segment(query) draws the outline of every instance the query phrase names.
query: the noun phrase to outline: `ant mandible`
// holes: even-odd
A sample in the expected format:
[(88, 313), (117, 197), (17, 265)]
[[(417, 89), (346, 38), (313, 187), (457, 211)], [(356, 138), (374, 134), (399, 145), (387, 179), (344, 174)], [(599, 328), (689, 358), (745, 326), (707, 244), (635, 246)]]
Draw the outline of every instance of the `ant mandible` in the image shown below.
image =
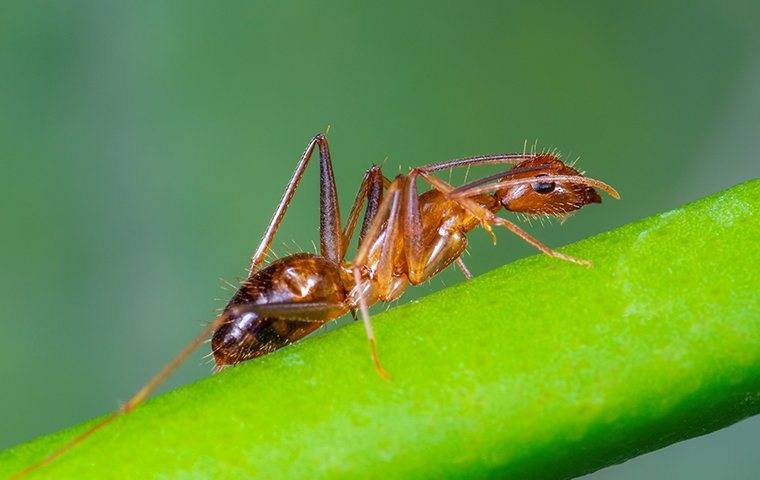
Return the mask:
[[(328, 142), (325, 135), (320, 133), (309, 142), (251, 261), (248, 276), (221, 314), (120, 408), (46, 458), (18, 473), (16, 478), (52, 461), (118, 417), (136, 408), (211, 334), (211, 346), (217, 369), (266, 354), (299, 340), (331, 320), (359, 310), (371, 349), (371, 358), (380, 377), (390, 378), (380, 361), (368, 310), (373, 303), (394, 301), (410, 286), (425, 282), (454, 262), (468, 279), (472, 276), (460, 257), (467, 246), (467, 233), (480, 225), (496, 240), (491, 226), (502, 226), (549, 256), (582, 265), (592, 263), (553, 250), (510, 221), (496, 215), (501, 209), (532, 215), (564, 216), (591, 203), (602, 203), (597, 188), (618, 199), (617, 191), (601, 181), (586, 177), (551, 153), (496, 154), (443, 161), (412, 169), (390, 181), (376, 164), (366, 172), (343, 229)], [(320, 153), (320, 255), (298, 253), (281, 258), (260, 269), (315, 149)], [(440, 170), (494, 164), (512, 165), (511, 169), (476, 180), (456, 188), (433, 174)], [(358, 251), (352, 261), (346, 261), (346, 254), (363, 208), (365, 212), (359, 235)], [(433, 188), (420, 195), (415, 184), (420, 176)]]

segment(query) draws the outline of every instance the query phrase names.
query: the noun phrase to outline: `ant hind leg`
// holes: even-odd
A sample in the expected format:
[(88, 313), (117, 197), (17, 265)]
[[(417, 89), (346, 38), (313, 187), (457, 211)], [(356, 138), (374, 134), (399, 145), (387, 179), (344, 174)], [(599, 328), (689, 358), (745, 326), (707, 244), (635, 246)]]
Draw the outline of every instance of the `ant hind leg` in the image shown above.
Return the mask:
[(455, 260), (456, 265), (460, 270), (466, 279), (469, 280), (473, 278), (473, 276), (471, 272), (464, 262), (460, 257)]
[(303, 176), (315, 148), (318, 150), (320, 159), (320, 250), (323, 257), (335, 262), (339, 262), (344, 249), (339, 207), (337, 197), (337, 193), (328, 143), (325, 135), (320, 133), (316, 135), (310, 140), (299, 161), (274, 214), (267, 227), (260, 243), (252, 257), (249, 269), (249, 275), (253, 273), (264, 260)]

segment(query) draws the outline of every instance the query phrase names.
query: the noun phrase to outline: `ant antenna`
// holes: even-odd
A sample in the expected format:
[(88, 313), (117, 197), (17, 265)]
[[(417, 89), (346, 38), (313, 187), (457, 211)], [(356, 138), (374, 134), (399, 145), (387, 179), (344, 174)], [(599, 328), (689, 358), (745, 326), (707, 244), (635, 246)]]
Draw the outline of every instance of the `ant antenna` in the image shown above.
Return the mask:
[(325, 129), (324, 135), (330, 134), (329, 133), (331, 129), (331, 124), (328, 123)]

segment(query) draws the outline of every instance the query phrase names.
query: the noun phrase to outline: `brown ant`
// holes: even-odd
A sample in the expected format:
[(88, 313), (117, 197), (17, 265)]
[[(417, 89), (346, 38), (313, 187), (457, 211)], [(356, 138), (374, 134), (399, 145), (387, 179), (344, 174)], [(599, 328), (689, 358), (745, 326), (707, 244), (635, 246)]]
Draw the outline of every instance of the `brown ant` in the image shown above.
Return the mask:
[[(136, 408), (210, 335), (212, 352), (218, 369), (272, 352), (304, 337), (326, 323), (349, 313), (360, 312), (371, 348), (371, 357), (380, 377), (389, 378), (379, 359), (368, 307), (378, 302), (389, 302), (399, 298), (409, 285), (417, 285), (428, 280), (454, 262), (468, 279), (472, 276), (460, 257), (467, 246), (467, 233), (480, 225), (496, 240), (491, 226), (503, 226), (541, 251), (553, 257), (583, 265), (591, 263), (553, 250), (510, 221), (496, 215), (501, 209), (532, 215), (548, 215), (562, 217), (591, 203), (601, 203), (601, 198), (594, 188), (599, 188), (615, 198), (620, 197), (613, 188), (598, 180), (588, 178), (552, 154), (498, 154), (450, 160), (411, 169), (408, 174), (388, 180), (376, 164), (366, 172), (343, 230), (327, 138), (319, 133), (309, 142), (251, 261), (248, 276), (220, 315), (119, 409), (42, 460), (15, 475), (20, 477), (52, 461), (118, 417)], [(261, 268), (315, 148), (320, 152), (320, 255), (298, 253), (281, 258)], [(471, 182), (456, 188), (435, 176), (434, 172), (455, 168), (494, 164), (513, 165), (511, 169)], [(359, 235), (358, 251), (352, 261), (346, 261), (346, 254), (363, 208), (365, 212)], [(420, 176), (433, 188), (420, 195), (415, 184)]]

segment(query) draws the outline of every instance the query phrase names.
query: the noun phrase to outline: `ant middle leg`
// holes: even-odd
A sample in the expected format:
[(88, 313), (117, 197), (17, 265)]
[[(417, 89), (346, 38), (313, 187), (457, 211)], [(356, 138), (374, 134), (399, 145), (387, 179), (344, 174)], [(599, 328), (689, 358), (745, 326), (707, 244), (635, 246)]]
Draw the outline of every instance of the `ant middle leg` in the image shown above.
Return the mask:
[[(353, 295), (355, 304), (358, 304), (367, 337), (370, 343), (372, 359), (379, 375), (386, 380), (391, 378), (380, 361), (377, 348), (377, 343), (370, 319), (367, 298), (371, 295), (382, 299), (392, 294), (394, 290), (394, 263), (398, 249), (400, 245), (399, 238), (401, 234), (400, 211), (404, 183), (406, 178), (400, 175), (389, 185), (387, 191), (372, 218), (368, 220), (368, 226), (352, 264), (355, 285)], [(384, 237), (380, 249), (374, 281), (362, 278), (362, 269), (366, 264), (369, 258), (370, 250), (379, 240)]]
[(314, 302), (290, 302), (268, 303), (261, 304), (253, 303), (245, 303), (232, 307), (229, 311), (229, 316), (240, 316), (246, 313), (255, 313), (267, 317), (272, 317), (285, 320), (293, 320), (314, 323), (324, 323), (346, 313), (349, 309), (345, 302), (316, 301)]

